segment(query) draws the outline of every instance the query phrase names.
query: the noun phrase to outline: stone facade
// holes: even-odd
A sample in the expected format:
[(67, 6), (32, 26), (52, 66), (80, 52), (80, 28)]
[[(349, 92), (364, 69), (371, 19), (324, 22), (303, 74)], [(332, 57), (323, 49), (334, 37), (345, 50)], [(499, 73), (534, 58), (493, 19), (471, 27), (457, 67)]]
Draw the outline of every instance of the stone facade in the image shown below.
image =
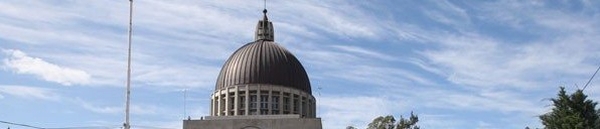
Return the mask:
[(298, 89), (275, 85), (255, 84), (251, 85), (230, 86), (212, 93), (211, 102), (211, 116), (233, 116), (256, 115), (270, 115), (293, 114), (298, 114), (303, 118), (315, 118), (316, 116), (315, 98), (311, 95)]
[(185, 120), (183, 124), (183, 129), (321, 129), (322, 127), (320, 118), (302, 118), (298, 115), (259, 115), (255, 116), (209, 116), (205, 119), (201, 120)]

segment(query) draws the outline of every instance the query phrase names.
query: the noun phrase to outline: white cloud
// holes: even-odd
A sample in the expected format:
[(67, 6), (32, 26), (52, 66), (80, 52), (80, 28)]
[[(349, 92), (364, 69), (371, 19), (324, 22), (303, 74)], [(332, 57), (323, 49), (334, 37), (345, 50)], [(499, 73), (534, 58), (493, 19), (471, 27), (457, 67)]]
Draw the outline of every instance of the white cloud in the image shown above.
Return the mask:
[(324, 128), (340, 128), (348, 126), (353, 126), (361, 128), (365, 128), (366, 125), (371, 122), (373, 118), (380, 116), (387, 115), (392, 115), (391, 109), (397, 110), (401, 110), (403, 107), (397, 103), (395, 103), (386, 99), (382, 98), (366, 96), (362, 96), (344, 97), (335, 96), (333, 97), (319, 97), (317, 102), (317, 107), (319, 108), (319, 112), (318, 117), (322, 117)]
[(576, 79), (590, 73), (590, 69), (594, 69), (596, 64), (592, 61), (600, 58), (599, 54), (600, 46), (588, 43), (588, 41), (596, 38), (584, 37), (567, 37), (554, 40), (541, 41), (527, 44), (513, 44), (498, 40), (485, 36), (474, 34), (469, 35), (457, 36), (448, 36), (442, 40), (440, 49), (431, 49), (419, 53), (426, 59), (427, 66), (432, 66), (436, 68), (427, 68), (440, 70), (448, 74), (443, 76), (447, 76), (448, 80), (458, 84), (470, 86), (485, 87), (502, 87), (507, 86), (525, 90), (526, 89), (554, 86), (564, 83), (570, 84), (579, 82), (584, 79)]
[[(564, 7), (569, 7), (575, 1), (566, 2), (561, 5), (548, 4), (553, 2), (527, 1), (528, 2), (517, 1), (498, 1), (496, 2), (490, 2), (485, 4), (482, 8), (477, 7), (479, 11), (483, 11), (481, 18), (485, 20), (492, 20), (496, 23), (505, 24), (516, 29), (523, 30), (535, 33), (565, 33), (565, 35), (595, 32), (596, 31), (593, 26), (597, 26), (596, 22), (599, 18), (595, 16), (595, 13), (589, 13), (585, 11), (596, 12), (596, 8), (595, 8), (587, 2), (583, 2), (583, 6), (578, 8), (582, 10), (565, 10)], [(532, 28), (536, 29), (535, 31), (531, 31)], [(540, 30), (547, 30), (545, 31), (538, 31)]]
[[(19, 97), (27, 99), (39, 99), (44, 100), (57, 101), (61, 99), (60, 95), (49, 89), (36, 87), (26, 86), (6, 85), (0, 85), (0, 93), (7, 95)], [(0, 96), (4, 97), (1, 95), (0, 95)]]
[[(523, 125), (535, 125), (535, 116), (548, 110), (546, 101), (539, 100), (553, 96), (557, 86), (572, 86), (575, 82), (581, 86), (598, 66), (598, 59), (600, 59), (600, 46), (596, 43), (598, 32), (590, 28), (598, 28), (598, 24), (594, 24), (597, 18), (562, 12), (552, 9), (543, 8), (516, 1), (504, 1), (497, 4), (474, 7), (472, 12), (486, 14), (482, 16), (476, 17), (485, 20), (490, 20), (490, 24), (499, 25), (508, 24), (507, 28), (500, 28), (500, 31), (516, 32), (531, 35), (513, 37), (502, 34), (496, 34), (497, 30), (479, 30), (468, 25), (466, 30), (478, 30), (453, 33), (437, 33), (429, 31), (421, 33), (434, 42), (436, 47), (431, 47), (417, 53), (423, 57), (409, 61), (425, 70), (445, 78), (451, 83), (443, 86), (451, 88), (450, 90), (435, 88), (419, 93), (423, 96), (410, 97), (427, 103), (419, 105), (447, 110), (458, 111), (466, 110), (507, 114), (518, 112), (521, 116), (505, 115), (513, 121), (521, 121)], [(497, 127), (499, 123), (495, 122), (483, 121)], [(599, 93), (595, 90), (588, 90), (593, 93)], [(478, 121), (461, 118), (473, 122)], [(513, 40), (526, 37), (522, 40)], [(481, 7), (485, 7), (484, 12)]]
[(59, 83), (66, 86), (82, 84), (88, 84), (90, 80), (91, 76), (84, 71), (60, 66), (47, 62), (42, 59), (34, 57), (30, 57), (23, 52), (19, 50), (3, 50), (9, 57), (3, 60), (5, 67), (10, 69), (20, 74), (31, 74), (41, 78), (47, 81)]

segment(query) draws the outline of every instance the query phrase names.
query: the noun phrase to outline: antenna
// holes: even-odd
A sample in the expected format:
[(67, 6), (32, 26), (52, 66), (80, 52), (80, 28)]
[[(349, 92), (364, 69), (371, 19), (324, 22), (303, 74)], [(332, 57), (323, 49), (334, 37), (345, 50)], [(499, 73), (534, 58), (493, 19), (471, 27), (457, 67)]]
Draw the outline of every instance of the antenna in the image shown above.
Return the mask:
[(600, 66), (599, 66), (592, 76), (588, 81), (584, 87), (583, 87), (582, 91), (586, 89), (589, 84), (598, 72), (600, 70)]
[(129, 113), (130, 109), (130, 89), (131, 69), (131, 59), (132, 33), (132, 24), (133, 0), (129, 0), (130, 9), (129, 12), (129, 19), (128, 38), (128, 55), (127, 74), (127, 80), (126, 97), (126, 101), (125, 118), (124, 129), (130, 129)]
[(264, 7), (265, 11), (267, 7), (266, 4), (266, 0), (264, 0)]

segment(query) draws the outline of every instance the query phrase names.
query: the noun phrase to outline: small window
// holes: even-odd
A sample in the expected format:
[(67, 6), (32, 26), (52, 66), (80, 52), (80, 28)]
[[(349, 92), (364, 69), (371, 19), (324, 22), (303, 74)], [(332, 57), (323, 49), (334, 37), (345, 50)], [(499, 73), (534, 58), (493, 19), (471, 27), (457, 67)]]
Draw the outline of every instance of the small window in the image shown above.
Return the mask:
[(250, 109), (256, 109), (257, 107), (257, 97), (255, 96), (250, 96)]
[(260, 98), (261, 98), (260, 101), (260, 109), (268, 109), (268, 96), (266, 95), (261, 95)]
[(290, 106), (289, 108), (290, 102), (288, 97), (284, 97), (283, 100), (283, 107), (284, 111), (285, 111), (289, 110)]
[(239, 103), (240, 107), (239, 108), (241, 109), (245, 109), (245, 105), (246, 99), (245, 101), (245, 96), (241, 96), (239, 99)]
[(272, 99), (272, 109), (274, 110), (278, 110), (279, 108), (279, 96), (272, 96), (271, 101)]

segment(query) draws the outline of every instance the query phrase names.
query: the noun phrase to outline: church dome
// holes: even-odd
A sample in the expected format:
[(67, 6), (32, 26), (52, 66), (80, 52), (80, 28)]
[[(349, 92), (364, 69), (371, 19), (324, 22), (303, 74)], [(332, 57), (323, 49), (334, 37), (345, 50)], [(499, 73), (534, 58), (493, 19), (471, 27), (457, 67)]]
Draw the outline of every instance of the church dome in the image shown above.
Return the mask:
[(264, 17), (257, 24), (253, 42), (247, 43), (237, 50), (230, 56), (222, 67), (217, 79), (215, 90), (211, 96), (211, 105), (210, 112), (211, 116), (220, 117), (235, 116), (266, 115), (288, 115), (297, 118), (316, 118), (316, 99), (312, 95), (310, 81), (304, 68), (297, 58), (290, 52), (275, 42), (273, 24), (266, 18), (267, 9), (263, 10)]
[(297, 89), (311, 94), (311, 90), (310, 83), (306, 71), (296, 57), (290, 52), (273, 41), (263, 40), (257, 40), (257, 41), (249, 43), (235, 51), (229, 58), (223, 66), (217, 79), (216, 90), (222, 89), (231, 86), (250, 84), (265, 84), (278, 85)]

